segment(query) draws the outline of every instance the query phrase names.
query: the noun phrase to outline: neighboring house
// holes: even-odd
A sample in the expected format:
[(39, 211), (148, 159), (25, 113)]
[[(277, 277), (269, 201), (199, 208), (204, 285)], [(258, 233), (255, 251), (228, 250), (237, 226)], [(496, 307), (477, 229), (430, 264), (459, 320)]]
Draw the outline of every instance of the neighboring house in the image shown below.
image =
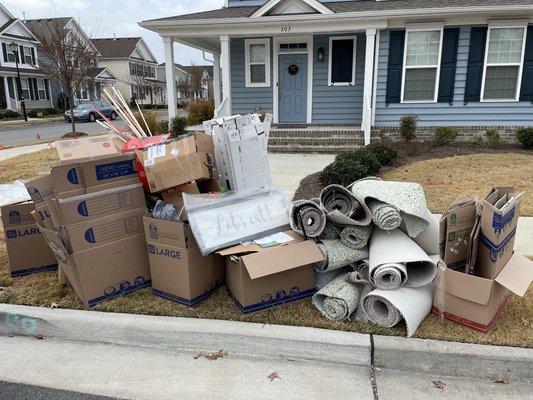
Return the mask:
[[(27, 109), (52, 107), (50, 84), (47, 78), (39, 69), (39, 61), (37, 49), (37, 40), (23, 22), (13, 16), (4, 6), (0, 4), (0, 81), (0, 109), (10, 109), (20, 111), (22, 95)], [(20, 83), (17, 77), (17, 62), (19, 67), (20, 77)]]
[[(59, 29), (63, 29), (67, 31), (69, 35), (75, 35), (75, 39), (81, 43), (86, 43), (89, 51), (94, 52), (93, 66), (88, 72), (87, 80), (78, 86), (74, 92), (74, 100), (76, 104), (89, 101), (97, 101), (101, 99), (102, 90), (115, 84), (117, 79), (110, 70), (104, 67), (99, 67), (99, 53), (96, 47), (92, 44), (90, 39), (76, 20), (72, 17), (54, 18), (25, 20), (23, 24), (37, 37), (41, 37), (52, 34)], [(52, 80), (51, 83), (51, 94), (54, 107), (65, 107), (65, 100), (62, 100), (67, 97), (60, 84)], [(38, 53), (42, 58), (44, 56), (37, 45)]]
[(164, 82), (158, 80), (156, 70), (158, 64), (154, 55), (141, 37), (124, 37), (122, 38), (102, 38), (92, 39), (92, 41), (100, 53), (99, 66), (108, 68), (118, 80), (115, 86), (128, 102), (134, 99), (143, 104), (164, 104)]
[[(489, 126), (513, 129), (518, 126), (533, 125), (533, 2), (529, 0), (392, 0), (388, 1), (246, 0), (228, 0), (226, 8), (141, 22), (142, 26), (163, 36), (166, 61), (173, 60), (173, 43), (177, 42), (212, 53), (215, 61), (214, 81), (222, 80), (223, 97), (214, 89), (219, 115), (251, 112), (258, 108), (273, 112), (275, 123), (291, 124), (360, 125), (367, 144), (373, 129), (395, 136), (402, 115), (413, 114), (419, 115), (419, 125), (426, 128), (443, 125), (456, 126), (463, 132)], [(167, 90), (169, 99), (175, 95)]]
[[(213, 66), (185, 66), (175, 63), (174, 66), (174, 71), (176, 86), (176, 96), (178, 101), (197, 99), (213, 99), (213, 89), (212, 85), (213, 79)], [(201, 86), (201, 88), (198, 92), (191, 88), (191, 83), (198, 69), (203, 71)], [(157, 68), (157, 76), (159, 80), (166, 83), (165, 67), (165, 63), (160, 63)]]

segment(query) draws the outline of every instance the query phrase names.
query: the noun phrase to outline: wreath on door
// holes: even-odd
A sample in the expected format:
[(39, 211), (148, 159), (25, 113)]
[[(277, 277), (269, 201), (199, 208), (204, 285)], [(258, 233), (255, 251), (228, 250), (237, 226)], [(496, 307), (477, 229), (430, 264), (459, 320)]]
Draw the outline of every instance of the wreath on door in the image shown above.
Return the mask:
[(296, 65), (293, 64), (288, 67), (288, 73), (291, 75), (296, 75), (298, 73), (299, 69), (297, 65)]

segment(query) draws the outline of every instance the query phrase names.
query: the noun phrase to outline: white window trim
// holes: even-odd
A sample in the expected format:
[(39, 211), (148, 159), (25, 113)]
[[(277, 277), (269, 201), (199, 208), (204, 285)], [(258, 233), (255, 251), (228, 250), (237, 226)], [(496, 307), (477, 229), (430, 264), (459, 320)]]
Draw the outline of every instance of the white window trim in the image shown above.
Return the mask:
[[(271, 84), (270, 79), (271, 74), (270, 61), (271, 53), (270, 38), (261, 38), (259, 39), (245, 39), (245, 77), (246, 87), (270, 87)], [(265, 47), (265, 82), (259, 82), (251, 83), (251, 72), (250, 51), (250, 46), (254, 44), (263, 44)], [(263, 63), (254, 63), (254, 65), (263, 65)]]
[[(443, 41), (443, 25), (438, 27), (429, 27), (406, 29), (403, 59), (401, 93), (401, 103), (412, 104), (437, 103), (438, 98), (438, 92), (440, 77), (441, 62)], [(433, 100), (404, 100), (404, 94), (406, 73), (406, 69), (412, 69), (435, 68), (435, 65), (418, 65), (414, 67), (407, 67), (406, 64), (407, 54), (408, 36), (410, 32), (416, 32), (418, 31), (439, 31), (440, 33), (439, 53), (436, 68), (437, 67)]]
[[(356, 60), (357, 40), (357, 36), (329, 36), (328, 63), (328, 86), (354, 86), (356, 78)], [(332, 49), (333, 41), (340, 40), (349, 40), (353, 40), (353, 52), (352, 77), (351, 82), (342, 82), (334, 83), (331, 81), (332, 69)]]
[[(46, 93), (46, 84), (44, 79), (38, 78), (37, 81), (37, 92), (38, 100), (47, 100)], [(45, 92), (43, 97), (41, 97), (41, 91)], [(41, 82), (42, 84), (42, 90), (39, 86)]]
[[(520, 91), (524, 62), (526, 41), (527, 37), (527, 24), (507, 25), (500, 25), (496, 24), (493, 26), (489, 26), (488, 28), (485, 46), (483, 73), (480, 97), (480, 102), (492, 103), (497, 102), (518, 102), (520, 97)], [(486, 74), (487, 69), (490, 35), (492, 29), (504, 29), (506, 28), (522, 28), (524, 31), (523, 37), (521, 58), (520, 63), (492, 64), (489, 66), (518, 66), (519, 70), (517, 79), (517, 83), (515, 91), (515, 99), (485, 99), (484, 97)]]
[[(24, 96), (24, 100), (27, 101), (31, 101), (31, 90), (29, 80), (27, 77), (21, 77), (20, 80), (20, 90)], [(25, 96), (24, 93), (26, 91), (28, 92), (28, 96)], [(25, 87), (24, 88), (24, 83), (27, 86)], [(15, 84), (16, 86), (16, 81)]]

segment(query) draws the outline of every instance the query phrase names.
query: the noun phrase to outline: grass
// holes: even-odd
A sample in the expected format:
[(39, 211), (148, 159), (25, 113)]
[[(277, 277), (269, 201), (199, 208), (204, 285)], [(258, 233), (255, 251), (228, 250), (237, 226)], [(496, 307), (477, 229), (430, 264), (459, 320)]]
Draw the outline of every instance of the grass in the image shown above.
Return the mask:
[[(182, 317), (203, 318), (313, 327), (346, 331), (387, 335), (405, 336), (405, 325), (387, 329), (354, 321), (335, 322), (325, 319), (312, 304), (310, 299), (305, 299), (272, 309), (246, 315), (239, 311), (225, 290), (221, 288), (204, 302), (193, 309), (153, 296), (150, 289), (144, 289), (131, 294), (101, 303), (91, 310), (98, 311)], [(410, 178), (423, 184), (433, 211), (443, 211), (456, 195), (484, 193), (495, 182), (518, 185), (529, 194), (533, 193), (533, 175), (526, 167), (533, 162), (533, 155), (499, 154), (487, 156), (476, 155), (418, 162), (386, 173), (384, 178), (402, 180)], [(424, 320), (416, 332), (415, 337), (452, 341), (533, 348), (532, 326), (533, 322), (533, 288), (523, 298), (510, 294), (509, 304), (490, 332), (484, 334), (431, 315)], [(47, 272), (14, 279), (7, 273), (7, 256), (2, 234), (0, 229), (0, 303), (6, 303), (48, 307), (55, 303), (59, 308), (84, 309), (83, 305), (69, 285), (59, 285), (55, 272)], [(10, 182), (16, 179), (27, 179), (45, 172), (59, 160), (52, 149), (0, 162), (0, 183)], [(533, 204), (524, 199), (523, 207), (532, 215)], [(455, 183), (459, 188), (452, 185), (454, 177), (460, 178)], [(471, 165), (477, 166), (477, 170), (472, 170)]]
[(487, 193), (494, 185), (503, 186), (510, 185), (525, 193), (522, 198), (521, 211), (521, 216), (533, 216), (533, 154), (524, 154), (505, 153), (501, 154), (476, 154), (435, 159), (417, 162), (386, 172), (382, 176), (383, 180), (412, 181), (420, 183), (424, 188), (429, 208), (433, 213), (443, 213), (448, 208), (452, 201), (460, 195), (473, 196), (481, 196)]

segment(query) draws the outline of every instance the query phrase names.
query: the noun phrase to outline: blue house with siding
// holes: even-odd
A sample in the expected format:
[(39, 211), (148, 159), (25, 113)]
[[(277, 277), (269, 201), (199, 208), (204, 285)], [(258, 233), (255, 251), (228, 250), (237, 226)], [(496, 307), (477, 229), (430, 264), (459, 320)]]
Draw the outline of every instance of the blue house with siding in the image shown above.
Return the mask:
[[(317, 0), (228, 0), (222, 9), (140, 22), (141, 26), (159, 33), (164, 40), (166, 64), (173, 65), (175, 41), (213, 54), (215, 105), (219, 116), (248, 113), (259, 110), (272, 112), (277, 129), (318, 138), (326, 131), (350, 135), (359, 143), (367, 143), (376, 136), (397, 136), (400, 117), (410, 114), (418, 115), (421, 134), (432, 132), (435, 126), (455, 126), (466, 139), (476, 132), (491, 127), (500, 129), (503, 140), (512, 141), (517, 127), (533, 125), (533, 2), (529, 0), (453, 0), (447, 1), (421, 0), (347, 0), (343, 1)], [(176, 102), (175, 89), (171, 87), (167, 89), (169, 105)], [(173, 68), (166, 70), (167, 82), (172, 82)], [(169, 118), (175, 114), (174, 107), (169, 107)]]

